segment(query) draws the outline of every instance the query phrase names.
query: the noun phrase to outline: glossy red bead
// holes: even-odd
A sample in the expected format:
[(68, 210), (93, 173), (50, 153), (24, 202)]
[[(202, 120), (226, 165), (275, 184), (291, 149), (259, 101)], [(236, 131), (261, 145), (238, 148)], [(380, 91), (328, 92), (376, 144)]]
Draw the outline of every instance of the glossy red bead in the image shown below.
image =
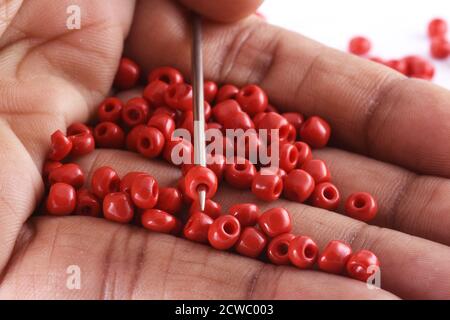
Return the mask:
[(94, 151), (95, 147), (95, 140), (93, 135), (89, 132), (82, 132), (68, 137), (70, 141), (71, 139), (72, 145), (72, 149), (70, 154), (73, 156), (81, 156), (86, 155)]
[(153, 69), (150, 73), (148, 77), (148, 83), (150, 83), (156, 80), (159, 80), (171, 85), (172, 84), (184, 83), (184, 79), (181, 73), (177, 70), (175, 68), (169, 67), (163, 66), (165, 67), (160, 67)]
[(193, 148), (192, 144), (188, 140), (180, 138), (173, 138), (170, 140), (165, 142), (165, 146), (163, 152), (163, 156), (166, 161), (175, 165), (181, 165), (184, 163), (191, 163), (193, 156)]
[(252, 185), (253, 180), (257, 172), (255, 167), (249, 160), (242, 158), (235, 158), (234, 163), (230, 163), (226, 164), (225, 168), (225, 172), (224, 176), (227, 183), (232, 186), (239, 189), (250, 189)]
[(313, 157), (311, 149), (308, 144), (298, 141), (293, 144), (297, 148), (298, 152), (297, 168), (301, 168), (306, 162), (310, 161)]
[(120, 186), (119, 190), (122, 192), (126, 192), (127, 194), (131, 195), (131, 187), (137, 176), (146, 175), (148, 174), (144, 172), (128, 172), (120, 181)]
[(450, 53), (450, 42), (444, 38), (433, 38), (431, 42), (430, 48), (430, 52), (433, 58), (440, 59), (445, 59), (449, 57)]
[(321, 208), (328, 210), (336, 210), (339, 205), (340, 198), (340, 194), (336, 186), (329, 182), (322, 182), (324, 183), (317, 184), (310, 198), (310, 201), (313, 206)]
[(235, 246), (235, 250), (240, 254), (248, 257), (255, 258), (261, 255), (267, 244), (267, 240), (265, 235), (257, 229), (253, 227), (247, 227), (243, 229), (243, 230)]
[(268, 201), (268, 202), (277, 200), (280, 196), (283, 190), (283, 182), (281, 176), (276, 174), (269, 174), (265, 172), (258, 172), (255, 176), (253, 180), (251, 189), (253, 194), (259, 199), (264, 201)]
[(208, 103), (212, 103), (214, 100), (218, 92), (218, 87), (216, 83), (212, 81), (205, 81), (204, 84), (204, 98)]
[(114, 83), (114, 87), (121, 90), (127, 90), (133, 88), (137, 83), (139, 79), (140, 75), (140, 69), (138, 65), (133, 61), (130, 58), (122, 57), (119, 63), (118, 69), (115, 76)]
[(287, 173), (288, 173), (294, 169), (297, 165), (299, 157), (299, 152), (297, 148), (297, 147), (292, 144), (288, 143), (284, 143), (280, 146), (279, 151), (279, 167), (285, 171)]
[(80, 122), (76, 122), (72, 124), (67, 128), (67, 136), (70, 137), (70, 136), (79, 134), (84, 133), (88, 133), (92, 134), (93, 133), (91, 129), (86, 125)]
[(114, 192), (106, 195), (103, 200), (103, 214), (106, 219), (112, 221), (122, 223), (126, 223), (130, 222), (133, 218), (134, 214), (134, 209), (131, 201), (127, 193), (123, 192)]
[(290, 241), (289, 246), (288, 253), (289, 259), (292, 264), (298, 268), (303, 269), (308, 269), (312, 267), (316, 261), (319, 254), (319, 250), (317, 245), (310, 237), (304, 236), (298, 236)]
[(320, 255), (318, 259), (318, 265), (320, 270), (330, 273), (337, 274), (342, 274), (344, 271), (347, 263), (352, 253), (351, 247), (347, 244), (341, 241), (335, 240), (331, 240), (327, 245), (323, 251)]
[(259, 126), (259, 123), (262, 118), (265, 117), (266, 113), (267, 112), (260, 112), (258, 113), (254, 116), (253, 116), (252, 120), (256, 128), (260, 127)]
[(273, 208), (266, 211), (258, 217), (258, 224), (262, 231), (268, 236), (273, 238), (281, 234), (291, 232), (292, 228), (292, 224), (291, 217), (289, 213), (286, 209), (278, 207), (279, 208)]
[(447, 22), (443, 19), (439, 18), (434, 18), (436, 19), (431, 20), (428, 26), (428, 36), (431, 38), (439, 37), (443, 37), (447, 34), (448, 28)]
[(296, 237), (292, 234), (288, 233), (284, 233), (277, 236), (270, 241), (267, 247), (267, 256), (272, 263), (278, 265), (286, 265), (290, 264), (289, 253), (289, 248), (290, 242)]
[(94, 135), (95, 141), (97, 146), (101, 148), (108, 148), (119, 149), (123, 148), (125, 140), (125, 135), (123, 129), (116, 124), (111, 122), (101, 122), (95, 127), (94, 131)]
[(73, 145), (72, 146), (72, 141), (68, 138), (59, 130), (56, 130), (51, 136), (51, 149), (48, 155), (48, 159), (51, 160), (56, 161), (60, 161), (62, 160), (69, 155), (72, 149)]
[[(220, 204), (210, 199), (207, 199), (205, 203), (205, 208), (203, 212), (204, 213), (210, 217), (215, 220), (216, 219), (220, 216), (222, 212), (222, 208)], [(189, 216), (192, 215), (197, 212), (201, 212), (200, 204), (198, 200), (194, 201), (193, 201), (190, 207), (188, 212)]]
[(46, 208), (48, 213), (52, 215), (69, 215), (75, 210), (76, 202), (76, 192), (74, 188), (70, 185), (65, 183), (56, 183), (51, 186), (46, 202)]
[(248, 115), (253, 116), (260, 112), (264, 112), (267, 107), (268, 103), (268, 98), (264, 90), (256, 85), (248, 85), (242, 88), (241, 88), (236, 97), (237, 102), (239, 103), (243, 111), (247, 113)]
[(225, 100), (216, 104), (212, 110), (212, 114), (215, 120), (219, 123), (223, 125), (224, 122), (232, 115), (243, 112), (242, 111), (242, 110), (238, 103), (234, 100)]
[(149, 127), (153, 127), (157, 129), (163, 134), (166, 141), (171, 139), (173, 133), (176, 127), (175, 122), (172, 117), (167, 114), (160, 113), (162, 114), (157, 114), (152, 116), (149, 120), (147, 124)]
[(163, 134), (157, 129), (153, 127), (147, 127), (140, 129), (137, 135), (136, 148), (138, 152), (148, 158), (154, 158), (159, 156), (163, 151), (165, 143), (165, 139)]
[(313, 178), (316, 184), (327, 182), (331, 181), (331, 175), (330, 171), (324, 161), (319, 159), (312, 159), (312, 160), (305, 162), (301, 168), (303, 170), (310, 174)]
[(108, 97), (99, 105), (98, 110), (98, 117), (100, 122), (109, 122), (118, 123), (121, 118), (121, 113), (123, 108), (123, 104), (121, 100), (119, 98), (113, 97)]
[(121, 115), (123, 123), (129, 127), (133, 127), (140, 124), (145, 124), (148, 120), (150, 110), (148, 103), (145, 99), (138, 97), (129, 100), (123, 108)]
[(268, 112), (265, 116), (260, 119), (258, 124), (258, 128), (261, 135), (261, 130), (266, 130), (266, 134), (270, 143), (272, 136), (271, 130), (273, 129), (278, 130), (278, 138), (281, 143), (286, 142), (290, 134), (291, 129), (290, 128), (290, 124), (284, 117), (277, 113), (273, 112)]
[(350, 195), (347, 199), (345, 203), (345, 211), (347, 215), (355, 219), (363, 221), (368, 222), (375, 218), (378, 211), (378, 206), (376, 201), (373, 196), (368, 193), (364, 192), (357, 192)]
[(208, 232), (208, 240), (212, 247), (219, 250), (226, 250), (234, 246), (238, 240), (241, 232), (241, 227), (238, 220), (234, 217), (229, 215), (225, 215), (216, 219), (210, 226)]
[(405, 59), (393, 59), (385, 62), (383, 63), (387, 66), (401, 73), (401, 74), (408, 75), (408, 64)]
[(255, 204), (251, 203), (243, 203), (237, 204), (229, 208), (228, 214), (233, 216), (237, 218), (240, 223), (241, 227), (252, 227), (257, 224), (260, 213), (259, 207)]
[(194, 123), (193, 112), (191, 111), (187, 111), (182, 113), (178, 120), (177, 127), (179, 129), (184, 129), (188, 131), (191, 137), (195, 136), (194, 135)]
[(94, 217), (100, 217), (102, 208), (98, 199), (95, 195), (86, 189), (79, 189), (76, 196), (77, 197), (75, 213), (77, 215), (87, 216)]
[(322, 148), (326, 146), (329, 140), (331, 132), (331, 129), (328, 123), (323, 119), (317, 116), (314, 116), (307, 119), (300, 130), (300, 136), (301, 140), (307, 143), (310, 147), (315, 148)]
[(183, 83), (174, 84), (169, 86), (165, 93), (164, 98), (166, 104), (170, 107), (177, 110), (183, 111), (187, 111), (192, 110), (193, 98), (193, 93), (192, 88), (190, 85)]
[(371, 48), (371, 43), (368, 39), (364, 37), (359, 36), (351, 39), (348, 49), (349, 51), (350, 52), (356, 55), (363, 55), (368, 54)]
[(284, 180), (284, 195), (287, 199), (298, 202), (302, 203), (306, 201), (310, 196), (313, 192), (315, 187), (315, 183), (313, 177), (305, 171), (298, 169), (293, 169), (287, 176)]
[(236, 98), (238, 93), (239, 93), (239, 89), (235, 86), (230, 84), (227, 84), (220, 87), (216, 96), (216, 103), (219, 103), (223, 101)]
[(431, 62), (419, 56), (409, 56), (405, 58), (405, 60), (408, 65), (408, 76), (415, 78), (423, 79), (426, 80), (430, 80), (434, 77), (435, 69), (435, 68)]
[(182, 193), (176, 188), (165, 187), (167, 188), (160, 188), (159, 191), (158, 200), (155, 208), (164, 211), (170, 214), (175, 215), (179, 214), (182, 208), (183, 201), (182, 200)]
[(148, 103), (149, 103), (151, 107), (156, 107), (163, 106), (165, 103), (164, 96), (169, 86), (167, 83), (159, 80), (155, 80), (155, 81), (150, 82), (145, 88), (143, 92), (143, 96)]
[(190, 216), (184, 227), (183, 232), (184, 237), (189, 240), (201, 243), (208, 243), (208, 232), (210, 227), (214, 221), (210, 216), (204, 213), (200, 212), (196, 212)]
[(107, 194), (119, 191), (120, 187), (120, 179), (116, 171), (109, 167), (105, 166), (99, 168), (95, 170), (92, 176), (91, 186), (91, 190), (98, 198), (103, 199)]
[(205, 167), (199, 166), (195, 166), (189, 170), (186, 174), (184, 179), (185, 187), (184, 189), (187, 196), (194, 200), (198, 199), (198, 194), (199, 188), (203, 188), (206, 192), (206, 199), (211, 199), (215, 194), (217, 190), (218, 186), (218, 181), (216, 176), (213, 171)]
[(42, 172), (42, 176), (44, 181), (47, 182), (49, 174), (55, 169), (61, 167), (63, 164), (61, 162), (57, 161), (46, 160), (43, 166)]
[(50, 173), (48, 178), (50, 184), (61, 183), (65, 183), (71, 185), (77, 189), (82, 187), (85, 181), (85, 176), (82, 170), (79, 165), (72, 163), (68, 163), (53, 169)]
[(153, 111), (153, 115), (161, 114), (165, 114), (170, 116), (171, 117), (175, 120), (175, 119), (177, 116), (177, 111), (167, 106), (160, 106)]
[(153, 208), (157, 204), (159, 195), (159, 188), (158, 184), (156, 180), (153, 176), (149, 175), (137, 175), (132, 183), (130, 192), (132, 201), (138, 208), (145, 209), (149, 209)]
[(254, 125), (252, 120), (248, 114), (244, 112), (237, 112), (239, 113), (229, 114), (228, 116), (223, 122), (222, 124), (225, 130), (226, 129), (231, 129), (235, 130), (237, 129), (241, 129), (245, 131), (250, 129), (254, 129)]
[(375, 254), (370, 251), (366, 250), (362, 250), (353, 254), (349, 259), (346, 265), (347, 274), (351, 277), (358, 280), (366, 282), (371, 275), (375, 273), (376, 269), (379, 268), (380, 264), (379, 260)]
[(137, 151), (137, 145), (139, 134), (141, 130), (146, 128), (148, 126), (144, 125), (137, 125), (130, 130), (126, 137), (126, 149), (130, 151)]
[[(226, 159), (223, 155), (219, 154), (211, 155), (213, 154), (207, 154), (207, 168), (208, 168), (213, 171), (219, 181), (222, 180), (225, 168)], [(195, 164), (191, 163), (189, 164), (183, 164), (182, 167), (182, 172), (184, 176), (191, 168), (195, 166)]]
[(296, 130), (298, 133), (301, 127), (304, 122), (304, 116), (301, 114), (297, 112), (286, 112), (288, 113), (283, 113), (282, 116), (292, 125), (293, 125)]
[(154, 232), (162, 233), (166, 233), (177, 234), (181, 226), (181, 222), (177, 218), (170, 214), (161, 210), (155, 209), (150, 209), (144, 211), (141, 218), (141, 222), (143, 227)]

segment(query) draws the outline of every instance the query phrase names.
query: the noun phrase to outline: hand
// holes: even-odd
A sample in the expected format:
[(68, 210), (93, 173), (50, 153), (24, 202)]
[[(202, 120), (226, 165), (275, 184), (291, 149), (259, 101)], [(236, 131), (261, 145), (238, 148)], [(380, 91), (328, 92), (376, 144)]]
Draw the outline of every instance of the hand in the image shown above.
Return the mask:
[[(230, 253), (221, 252), (171, 236), (156, 234), (138, 228), (85, 217), (30, 217), (42, 200), (44, 189), (40, 171), (48, 149), (50, 133), (75, 121), (86, 121), (110, 88), (122, 49), (123, 40), (130, 31), (124, 52), (148, 70), (158, 65), (172, 65), (188, 75), (190, 44), (185, 10), (177, 2), (165, 0), (138, 1), (135, 8), (130, 0), (91, 1), (81, 0), (82, 30), (70, 32), (64, 28), (69, 1), (31, 0), (11, 0), (10, 8), (15, 17), (0, 25), (0, 95), (2, 99), (0, 107), (0, 298), (118, 298), (220, 298), (293, 299), (316, 298), (450, 298), (450, 199), (450, 92), (423, 81), (410, 80), (382, 66), (333, 50), (301, 36), (269, 25), (254, 16), (232, 24), (205, 23), (205, 78), (223, 83), (260, 83), (276, 106), (284, 110), (296, 110), (308, 115), (320, 114), (332, 124), (334, 139), (332, 148), (316, 151), (314, 155), (328, 161), (335, 182), (345, 196), (354, 191), (370, 191), (378, 198), (380, 210), (374, 226), (353, 220), (344, 215), (282, 200), (276, 203), (289, 209), (294, 217), (294, 233), (312, 236), (322, 249), (330, 239), (349, 241), (354, 249), (366, 248), (377, 254), (382, 264), (381, 271), (382, 290), (369, 290), (365, 284), (351, 279), (315, 271), (303, 271), (288, 267), (277, 267)], [(78, 161), (89, 174), (99, 166), (110, 165), (123, 174), (131, 170), (146, 170), (155, 175), (162, 185), (172, 185), (180, 174), (179, 170), (159, 161), (148, 161), (136, 154), (113, 150), (98, 150)], [(254, 11), (260, 0), (232, 1), (183, 0), (184, 4), (213, 19), (235, 21)], [(232, 203), (255, 201), (253, 197), (222, 186), (216, 200), (226, 208)], [(75, 264), (81, 269), (81, 290), (70, 290), (66, 287), (67, 267)]]

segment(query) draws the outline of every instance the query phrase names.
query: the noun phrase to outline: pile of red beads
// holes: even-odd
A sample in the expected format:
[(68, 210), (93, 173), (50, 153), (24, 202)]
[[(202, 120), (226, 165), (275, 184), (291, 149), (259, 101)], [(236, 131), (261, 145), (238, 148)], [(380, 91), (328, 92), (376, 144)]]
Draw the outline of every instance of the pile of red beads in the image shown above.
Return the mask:
[[(161, 66), (150, 73), (143, 94), (124, 103), (116, 97), (106, 98), (98, 107), (98, 120), (92, 127), (77, 122), (68, 127), (66, 135), (58, 130), (51, 137), (51, 149), (42, 174), (49, 190), (46, 202), (46, 213), (60, 216), (73, 214), (104, 218), (121, 223), (134, 223), (152, 231), (180, 236), (195, 242), (206, 243), (219, 250), (233, 250), (244, 256), (268, 260), (275, 264), (291, 264), (302, 269), (311, 268), (317, 263), (319, 270), (339, 274), (347, 274), (355, 279), (366, 280), (372, 273), (367, 270), (370, 265), (380, 265), (375, 255), (367, 250), (352, 253), (350, 246), (340, 241), (331, 241), (321, 254), (314, 240), (304, 235), (298, 236), (293, 234), (290, 214), (283, 208), (273, 208), (260, 214), (257, 204), (246, 203), (233, 205), (224, 216), (220, 204), (212, 200), (222, 179), (234, 188), (251, 190), (257, 198), (266, 201), (273, 201), (282, 196), (290, 200), (308, 204), (328, 210), (337, 210), (340, 203), (339, 189), (332, 183), (330, 172), (325, 162), (313, 157), (312, 149), (326, 147), (332, 130), (323, 118), (315, 116), (306, 119), (299, 113), (293, 112), (280, 114), (269, 102), (266, 94), (258, 85), (249, 85), (241, 88), (228, 84), (219, 87), (212, 81), (205, 82), (205, 115), (207, 128), (222, 132), (229, 129), (253, 130), (244, 142), (242, 155), (236, 153), (239, 146), (232, 143), (226, 135), (220, 136), (224, 149), (232, 148), (231, 153), (212, 152), (208, 154), (208, 167), (192, 165), (192, 143), (187, 139), (173, 136), (176, 129), (182, 128), (192, 134), (193, 128), (192, 101), (192, 88), (177, 69)], [(89, 188), (85, 187), (85, 175), (78, 165), (70, 161), (93, 151), (95, 147), (122, 149), (140, 153), (147, 158), (162, 158), (181, 167), (183, 175), (176, 186), (161, 187), (151, 174), (143, 172), (130, 172), (121, 178), (112, 167), (100, 167), (93, 173)], [(351, 217), (364, 221), (371, 221), (377, 213), (377, 203), (369, 193), (355, 192), (344, 203), (345, 212)], [(276, 130), (279, 136), (269, 136), (268, 144), (277, 146), (279, 166), (250, 161), (252, 142), (259, 148), (264, 147), (259, 134), (262, 130)], [(122, 58), (115, 80), (116, 89), (131, 89), (139, 83), (140, 69), (132, 60)], [(207, 201), (204, 213), (199, 210), (198, 187), (205, 188)], [(174, 159), (174, 154), (181, 156), (182, 162), (178, 164)]]

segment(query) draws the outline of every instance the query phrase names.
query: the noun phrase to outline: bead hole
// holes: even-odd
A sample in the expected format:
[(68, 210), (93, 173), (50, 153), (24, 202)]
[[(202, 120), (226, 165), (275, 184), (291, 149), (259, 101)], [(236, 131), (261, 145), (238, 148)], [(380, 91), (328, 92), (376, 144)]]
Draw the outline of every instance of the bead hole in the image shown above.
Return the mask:
[(106, 126), (100, 126), (98, 129), (98, 134), (99, 136), (103, 136), (106, 135), (107, 131), (108, 130)]
[(354, 202), (354, 206), (359, 209), (363, 208), (366, 204), (366, 203), (365, 199), (361, 198), (356, 198)]
[(144, 149), (149, 149), (151, 147), (151, 143), (150, 139), (145, 137), (146, 138), (142, 138), (140, 142), (140, 146)]
[(311, 243), (304, 248), (304, 256), (309, 259), (313, 259), (316, 255), (316, 248)]
[(332, 187), (328, 187), (323, 190), (323, 195), (326, 199), (331, 200), (335, 199), (336, 195), (336, 193), (335, 189), (331, 188)]
[(105, 107), (105, 112), (109, 112), (107, 113), (114, 111), (115, 107), (115, 105), (113, 104), (107, 104)]
[(129, 119), (136, 121), (139, 120), (140, 116), (140, 112), (138, 110), (134, 109), (131, 109), (128, 111), (128, 115)]
[(254, 89), (252, 88), (248, 88), (243, 91), (243, 96), (245, 97), (249, 97), (253, 95), (254, 93)]
[(170, 77), (168, 75), (164, 74), (162, 75), (157, 79), (168, 84), (170, 84), (171, 80), (170, 82)]
[(284, 242), (283, 242), (279, 244), (277, 248), (277, 252), (279, 256), (284, 256), (288, 254), (289, 247), (288, 243)]
[(234, 235), (236, 232), (236, 228), (235, 224), (234, 224), (230, 222), (226, 222), (223, 226), (223, 230), (226, 234), (230, 235)]
[(110, 193), (118, 191), (120, 187), (120, 181), (115, 179), (111, 181), (109, 185), (109, 189)]

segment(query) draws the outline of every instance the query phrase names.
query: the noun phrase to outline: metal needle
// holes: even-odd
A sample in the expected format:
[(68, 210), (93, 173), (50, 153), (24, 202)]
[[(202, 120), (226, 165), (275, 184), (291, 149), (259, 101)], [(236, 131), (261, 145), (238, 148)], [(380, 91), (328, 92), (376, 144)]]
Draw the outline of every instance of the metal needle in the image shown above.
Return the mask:
[[(193, 86), (193, 108), (194, 130), (194, 164), (206, 167), (206, 157), (205, 134), (204, 97), (204, 90), (202, 48), (202, 25), (200, 16), (193, 14), (192, 31), (193, 29), (192, 58), (192, 63), (191, 67)], [(204, 211), (206, 200), (206, 189), (200, 186), (198, 190), (200, 207), (201, 211)]]

